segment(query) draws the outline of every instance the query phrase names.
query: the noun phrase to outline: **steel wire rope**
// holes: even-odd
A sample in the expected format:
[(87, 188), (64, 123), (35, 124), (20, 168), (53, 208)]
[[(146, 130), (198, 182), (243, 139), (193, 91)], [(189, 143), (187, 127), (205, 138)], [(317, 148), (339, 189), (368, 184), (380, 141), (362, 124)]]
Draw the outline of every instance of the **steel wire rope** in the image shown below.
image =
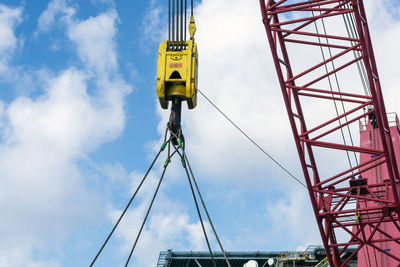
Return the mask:
[[(311, 190), (293, 174), (273, 157), (267, 152), (256, 142), (243, 130), (231, 119), (215, 104), (199, 89), (196, 90), (226, 119), (244, 136), (256, 147), (266, 156), (285, 172), (308, 191), (312, 191)], [(324, 204), (325, 202), (324, 198), (320, 198)], [(188, 162), (189, 167), (190, 169), (190, 166)]]
[[(172, 157), (177, 151), (175, 150), (172, 154), (168, 153), (168, 156), (166, 162), (164, 163), (163, 170), (159, 181), (149, 206), (147, 210), (139, 231), (137, 235), (134, 243), (132, 247), (126, 262), (125, 267), (127, 267), (129, 263), (135, 249), (138, 241), (142, 232), (147, 219), (159, 190), (160, 186), (162, 182), (167, 168)], [(170, 141), (168, 144), (168, 151), (170, 151)]]
[(200, 94), (226, 119), (244, 136), (256, 147), (266, 156), (285, 172), (292, 178), (305, 188), (308, 190), (307, 186), (302, 182), (293, 174), (285, 167), (280, 163), (271, 155), (267, 152), (244, 131), (217, 106), (204, 94), (201, 90), (197, 89)]
[(176, 19), (177, 29), (177, 49), (178, 51), (182, 50), (180, 48), (181, 42), (180, 44), (181, 39), (180, 32), (180, 6), (179, 2), (181, 1), (177, 0), (176, 1), (176, 6), (177, 10), (176, 8), (177, 15)]
[(181, 51), (183, 48), (183, 40), (184, 42), (183, 38), (184, 40), (183, 29), (183, 18), (184, 20), (183, 11), (183, 0), (181, 0), (180, 7), (181, 8), (180, 23), (181, 33), (179, 34), (181, 34), (180, 39)]
[(171, 16), (172, 24), (172, 48), (170, 49), (175, 50), (175, 0), (172, 0), (172, 18)]
[(179, 0), (176, 0), (176, 50), (179, 50)]
[[(350, 14), (346, 13), (347, 14), (342, 14), (344, 21), (347, 33), (350, 38), (358, 39), (358, 35), (356, 29), (354, 21), (354, 13)], [(366, 96), (370, 96), (371, 95), (367, 81), (365, 66), (358, 61), (356, 63), (362, 85)], [(371, 265), (369, 255), (368, 247), (367, 248), (363, 249), (364, 259), (368, 259), (370, 267)], [(353, 50), (354, 59), (355, 58), (359, 57), (362, 55), (360, 51)], [(350, 9), (351, 8), (350, 3), (346, 4), (346, 8)], [(374, 249), (375, 262), (377, 263), (376, 253)], [(355, 45), (355, 41), (350, 41), (351, 45), (353, 46)], [(367, 214), (367, 218), (369, 219), (369, 214)], [(367, 258), (366, 252), (368, 253), (368, 257)], [(357, 205), (359, 205), (358, 202), (357, 200)], [(371, 232), (371, 228), (370, 226), (370, 230)], [(365, 203), (366, 205), (366, 200)]]
[(185, 0), (185, 8), (184, 6), (185, 12), (184, 17), (185, 17), (184, 32), (184, 39), (186, 42), (187, 38), (186, 40), (187, 36), (186, 38), (187, 30), (187, 0)]
[[(359, 38), (358, 35), (355, 25), (354, 19), (354, 12), (350, 15), (347, 13), (342, 15), (344, 20), (346, 29), (349, 37), (352, 38)], [(370, 96), (371, 94), (369, 86), (367, 88), (367, 80), (365, 66), (358, 61), (357, 62), (357, 66), (362, 84), (365, 92), (366, 96)], [(360, 51), (354, 51), (353, 49), (353, 54), (355, 58), (362, 55)], [(369, 251), (367, 246), (366, 249), (362, 252), (364, 252), (364, 258), (368, 258), (367, 257), (365, 254), (365, 250), (367, 250), (368, 257), (369, 262), (370, 261)], [(376, 249), (375, 248), (373, 249), (375, 261), (378, 267), (376, 252)], [(346, 8), (351, 8), (349, 2), (346, 6)], [(366, 214), (369, 220), (371, 218), (370, 217), (368, 213)], [(355, 44), (355, 42), (351, 41), (351, 45)], [(369, 226), (370, 231), (371, 233), (371, 226)], [(374, 149), (376, 149), (375, 145), (374, 141)], [(365, 204), (367, 207), (367, 204), (365, 200)], [(375, 137), (374, 140), (375, 141)]]
[[(187, 170), (186, 163), (188, 161), (186, 157), (186, 161), (185, 159), (186, 155), (184, 151), (184, 142), (183, 140), (182, 151), (182, 155), (179, 151), (179, 148), (176, 148), (174, 144), (173, 145), (175, 152), (177, 152), (181, 158), (182, 164), (186, 172), (191, 189), (194, 200), (198, 214), (202, 227), (203, 232), (206, 240), (210, 255), (212, 259), (214, 266), (216, 267), (214, 260), (214, 257), (210, 246), (208, 237), (205, 230), (200, 210), (199, 210), (196, 196), (195, 196), (191, 180), (191, 176), (189, 174)], [(167, 124), (168, 129), (173, 137), (177, 138), (178, 139), (181, 134), (181, 128), (175, 133), (172, 131), (169, 124)], [(214, 233), (217, 240), (221, 248), (221, 252), (225, 255), (225, 259), (227, 260), (227, 258), (223, 249), (222, 245), (219, 240), (218, 236), (214, 228), (213, 229)], [(205, 204), (201, 198), (204, 210), (205, 210), (210, 223), (213, 227), (211, 219), (207, 211)], [(196, 187), (198, 191), (199, 196), (201, 197), (201, 194), (196, 182)], [(195, 177), (194, 176), (190, 167), (189, 162), (188, 163), (190, 170), (191, 175), (192, 173), (192, 177)], [(230, 266), (229, 261), (227, 261), (228, 265), (229, 266)]]
[(201, 193), (194, 175), (189, 161), (187, 156), (184, 150), (182, 152), (183, 156), (185, 159), (193, 182), (195, 186), (197, 192), (202, 204), (204, 210), (206, 214), (208, 220), (213, 231), (215, 237), (226, 262), (228, 267), (231, 267), (230, 263), (227, 257), (224, 249), (216, 231), (213, 223), (210, 216), (207, 208), (204, 201)]
[[(346, 14), (342, 14), (344, 21), (347, 33), (348, 33), (348, 37), (355, 39), (358, 39), (358, 36), (354, 22), (354, 13), (351, 14), (347, 13)], [(363, 87), (366, 96), (370, 96), (371, 95), (367, 81), (367, 76), (365, 68), (365, 66), (359, 61), (356, 62), (357, 67)], [(362, 55), (361, 51), (355, 50), (353, 50), (353, 54), (355, 59), (359, 57)], [(353, 46), (355, 45), (355, 41), (350, 40), (350, 44)], [(346, 8), (351, 9), (350, 4), (346, 4)]]
[(166, 166), (165, 165), (160, 179), (155, 192), (154, 193), (150, 204), (148, 209), (147, 210), (145, 217), (141, 225), (141, 227), (138, 233), (134, 243), (132, 247), (126, 262), (125, 267), (127, 267), (136, 246), (139, 238), (146, 222), (151, 209), (157, 194), (166, 171)]
[[(172, 40), (171, 39), (171, 28), (170, 24), (172, 23), (170, 23), (171, 17), (171, 0), (168, 0), (168, 41)], [(169, 49), (169, 46), (168, 47)]]
[[(346, 14), (342, 14), (346, 28), (348, 36), (351, 38), (358, 38), (358, 35), (355, 27), (354, 18), (354, 14), (353, 12), (350, 16), (347, 12)], [(364, 90), (366, 96), (370, 96), (371, 94), (369, 87), (366, 86), (367, 82), (366, 83), (367, 78), (366, 75), (365, 66), (358, 61), (357, 62), (357, 67)], [(353, 50), (354, 59), (355, 58), (362, 55), (360, 51), (357, 51)], [(375, 249), (373, 249), (375, 261), (375, 262), (378, 267), (378, 263)], [(368, 247), (366, 247), (366, 248), (368, 255), (368, 260), (370, 261), (369, 257)], [(350, 4), (348, 3), (346, 7), (350, 9)], [(356, 42), (352, 41), (351, 41), (352, 46)], [(368, 219), (370, 218), (368, 213), (366, 214)], [(366, 258), (365, 251), (364, 249), (364, 258)], [(370, 231), (371, 233), (371, 226), (369, 226)], [(367, 203), (365, 200), (365, 204), (367, 207)], [(349, 26), (352, 25), (352, 28)]]
[[(189, 173), (186, 165), (184, 156), (178, 151), (179, 156), (181, 157), (182, 165), (185, 171), (187, 176), (188, 182), (189, 183), (192, 195), (195, 205), (197, 212), (202, 228), (203, 233), (206, 240), (207, 245), (212, 261), (214, 267), (217, 267), (215, 261), (214, 256), (212, 252), (211, 248), (207, 234), (203, 221), (201, 213), (199, 207), (198, 203), (194, 190)], [(183, 152), (184, 150), (184, 144), (182, 150)]]
[[(182, 164), (186, 172), (191, 189), (194, 200), (198, 214), (202, 227), (209, 251), (211, 257), (214, 265), (214, 267), (216, 267), (213, 254), (210, 246), (209, 241), (203, 222), (202, 218), (201, 213), (198, 206), (197, 199), (194, 192), (191, 180), (191, 177), (187, 171), (186, 162), (188, 162), (188, 166), (189, 166), (193, 181), (196, 183), (196, 186), (199, 196), (201, 199), (203, 206), (204, 209), (207, 215), (207, 216), (211, 226), (212, 224), (213, 231), (218, 242), (220, 246), (222, 252), (226, 260), (229, 267), (230, 267), (230, 264), (226, 256), (221, 243), (213, 225), (210, 217), (207, 210), (204, 202), (201, 196), (201, 194), (196, 182), (194, 179), (194, 176), (188, 161), (187, 158), (185, 159), (186, 156), (185, 151), (185, 145), (183, 140), (182, 151), (182, 155), (179, 151), (179, 146), (178, 148), (173, 144), (174, 149), (175, 149), (174, 153), (177, 153), (181, 158)], [(178, 129), (177, 133), (175, 133), (171, 129), (169, 124), (167, 124), (167, 129), (173, 137), (178, 139), (181, 135), (181, 128)], [(170, 151), (170, 145), (167, 150)]]
[[(347, 124), (347, 128), (349, 135), (350, 141), (352, 145), (353, 147), (354, 145), (354, 143), (352, 135), (349, 124)], [(341, 92), (341, 90), (339, 82), (337, 75), (337, 72), (334, 73), (337, 87), (339, 92)], [(323, 26), (324, 34), (327, 35), (327, 32), (324, 20), (322, 17), (321, 20)], [(343, 113), (346, 113), (346, 109), (343, 100), (339, 101), (341, 102), (343, 110)], [(354, 157), (357, 165), (359, 165), (358, 159), (355, 151), (354, 153)], [(328, 46), (328, 49), (330, 57), (332, 57), (332, 52), (331, 47)], [(331, 62), (334, 71), (336, 68), (333, 59)], [(326, 36), (326, 41), (329, 46), (329, 43), (330, 45), (329, 40)], [(348, 123), (348, 116), (347, 118), (347, 114), (345, 117), (346, 123)], [(322, 11), (318, 11), (320, 12), (320, 15), (322, 15)], [(341, 100), (342, 99), (342, 95), (340, 95)]]
[[(278, 161), (267, 152), (256, 142), (243, 130), (231, 119), (215, 104), (199, 89), (196, 90), (226, 119), (230, 122), (232, 126), (233, 126), (244, 136), (256, 147), (266, 156), (285, 172), (292, 178), (307, 190), (310, 191), (310, 189), (285, 167)], [(325, 204), (325, 201), (322, 197), (321, 199)]]
[(137, 194), (147, 177), (154, 165), (162, 151), (165, 149), (165, 145), (166, 143), (170, 143), (170, 138), (168, 141), (164, 141), (163, 145), (162, 145), (145, 174), (134, 193), (125, 207), (123, 211), (104, 242), (101, 247), (92, 261), (90, 265), (90, 267), (92, 267), (96, 261), (106, 245), (121, 221)]
[[(347, 123), (347, 127), (350, 139), (352, 146), (354, 146), (354, 144), (352, 136), (349, 125)], [(337, 86), (339, 92), (341, 92), (340, 85), (337, 77), (337, 73), (335, 72), (334, 74)], [(324, 20), (322, 17), (321, 20), (323, 28), (325, 35), (327, 35), (326, 27), (325, 26)], [(346, 113), (346, 111), (343, 100), (340, 100), (343, 109), (343, 113)], [(323, 59), (325, 62), (325, 58), (322, 46), (320, 48)], [(356, 161), (356, 164), (359, 165), (358, 160), (356, 154), (356, 152), (354, 152), (354, 157)], [(347, 144), (346, 143), (343, 132), (342, 127), (341, 129), (342, 135), (345, 146)], [(317, 32), (317, 34), (319, 34), (318, 29), (318, 28), (315, 20), (314, 22), (315, 28)], [(351, 169), (352, 165), (350, 160), (348, 151), (346, 151), (348, 158)], [(330, 57), (332, 57), (332, 52), (330, 47), (328, 46), (328, 49)], [(334, 99), (335, 107), (336, 111), (338, 116), (339, 116), (336, 102)], [(366, 247), (367, 251), (369, 264), (371, 266), (370, 258), (368, 250)], [(332, 91), (333, 91), (329, 75), (328, 77), (329, 83), (331, 90)], [(347, 29), (347, 26), (345, 18), (343, 14), (342, 15), (346, 28)], [(333, 70), (335, 70), (335, 68), (334, 61), (331, 62)], [(363, 80), (361, 78), (365, 93), (367, 94), (367, 92), (365, 88)], [(377, 263), (376, 253), (374, 248), (373, 252), (374, 251), (375, 260)], [(328, 69), (326, 65), (324, 63), (326, 71), (328, 74)], [(326, 36), (326, 41), (328, 45), (329, 45), (329, 41), (327, 37)], [(348, 123), (348, 119), (346, 114), (345, 119)], [(320, 42), (321, 44), (320, 38), (318, 35), (319, 44)], [(361, 76), (360, 69), (358, 67), (359, 73)], [(355, 57), (355, 52), (353, 49), (353, 54)], [(366, 258), (365, 254), (365, 250), (364, 253), (364, 258)], [(314, 11), (312, 11), (313, 17), (314, 15)], [(349, 31), (347, 30), (347, 32), (349, 36)], [(341, 126), (341, 123), (339, 119), (339, 123)], [(322, 15), (322, 11), (318, 11), (321, 13)], [(341, 94), (339, 98), (342, 98)], [(369, 215), (367, 214), (367, 215), (369, 219)], [(371, 226), (370, 228), (369, 226), (370, 230), (371, 232)], [(359, 63), (358, 60), (357, 63)]]
[(141, 225), (141, 227), (136, 238), (126, 262), (125, 267), (128, 266), (130, 260), (136, 246), (139, 238), (146, 222), (151, 209), (157, 194), (160, 186), (165, 174), (166, 169), (166, 165), (164, 168), (160, 179), (155, 192), (153, 195), (151, 202), (148, 209), (147, 210), (145, 217)]
[[(347, 17), (348, 20), (350, 33), (349, 37), (357, 39), (359, 38), (356, 26), (355, 25), (355, 17), (354, 13), (348, 14), (350, 13), (345, 13), (347, 14), (343, 14)], [(360, 77), (361, 75), (364, 81), (364, 89), (367, 96), (371, 96), (371, 94), (368, 82), (368, 77), (366, 73), (366, 70), (365, 65), (358, 61), (357, 62), (358, 66), (359, 64)], [(362, 54), (361, 51), (352, 51), (355, 53), (359, 56), (363, 55)], [(351, 6), (348, 2), (347, 7), (349, 9), (351, 9)], [(351, 41), (352, 44), (356, 42), (352, 41)]]
[[(315, 19), (313, 22), (316, 32), (318, 35), (318, 41), (321, 45), (322, 43), (321, 38), (319, 34), (318, 26)], [(346, 139), (344, 134), (343, 127), (340, 127), (340, 131), (343, 139), (344, 145), (347, 145)], [(350, 154), (348, 150), (346, 150), (347, 159), (351, 169), (352, 168), (353, 168), (350, 157)], [(335, 99), (333, 99), (333, 101), (336, 113), (339, 118), (339, 113), (338, 107)], [(320, 49), (322, 57), (324, 62), (326, 61), (325, 54), (322, 46), (320, 46)], [(333, 93), (333, 88), (330, 76), (327, 76), (330, 89)], [(327, 64), (325, 63), (324, 65), (326, 73), (328, 74), (329, 72)], [(338, 89), (340, 93), (340, 87), (338, 83), (336, 72), (334, 74), (336, 78)], [(338, 120), (339, 126), (343, 126), (340, 119)], [(331, 62), (332, 64), (333, 70), (335, 70), (335, 67), (333, 61)], [(328, 48), (330, 52), (330, 56), (333, 57), (329, 46)], [(311, 12), (313, 17), (315, 17), (313, 9)], [(344, 110), (344, 105), (342, 100), (340, 101), (342, 104)], [(323, 19), (323, 18), (321, 18), (323, 24), (324, 26)], [(332, 97), (334, 97), (334, 95), (332, 92)], [(339, 98), (342, 98), (341, 94)], [(347, 114), (346, 117), (346, 122), (347, 120)], [(351, 134), (350, 131), (349, 129), (349, 133)], [(326, 32), (325, 30), (325, 34), (326, 36)], [(326, 37), (327, 43), (328, 41)], [(322, 14), (321, 10), (320, 13)], [(349, 127), (349, 125), (346, 126)], [(351, 172), (354, 173), (354, 171)], [(352, 142), (352, 137), (351, 140)]]
[[(351, 144), (354, 146), (353, 136), (352, 135), (349, 124), (346, 125), (346, 127), (348, 131)], [(338, 79), (337, 74), (337, 72), (334, 73), (334, 74), (337, 86), (339, 92), (341, 92), (341, 90)], [(346, 113), (346, 109), (343, 100), (339, 101), (341, 102), (343, 110), (343, 113)], [(325, 24), (323, 18), (321, 18), (324, 30), (325, 35), (327, 34), (326, 31)], [(357, 165), (359, 165), (359, 164), (356, 152), (354, 152), (354, 157)], [(335, 61), (331, 61), (332, 67), (333, 65), (333, 70), (337, 70), (336, 69), (334, 62)], [(329, 46), (328, 49), (330, 57), (332, 57), (332, 54), (331, 49)], [(345, 118), (347, 124), (348, 123), (348, 116), (346, 114)], [(329, 45), (329, 41), (327, 37), (326, 40)], [(342, 95), (338, 96), (342, 99)]]

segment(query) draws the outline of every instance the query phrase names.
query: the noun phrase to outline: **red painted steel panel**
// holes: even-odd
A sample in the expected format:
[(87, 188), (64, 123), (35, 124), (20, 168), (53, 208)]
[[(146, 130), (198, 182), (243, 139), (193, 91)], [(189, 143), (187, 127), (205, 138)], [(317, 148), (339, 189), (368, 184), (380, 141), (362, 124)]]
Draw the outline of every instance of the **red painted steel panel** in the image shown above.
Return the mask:
[[(383, 242), (379, 242), (379, 248), (389, 251), (400, 259), (400, 247), (399, 236), (400, 227), (390, 222), (386, 222), (381, 225), (380, 229), (385, 230), (381, 232), (378, 230), (376, 239), (381, 239), (388, 238), (387, 234), (398, 239), (397, 242), (393, 241)], [(358, 266), (368, 266), (367, 257), (373, 258), (373, 262), (372, 266), (398, 266), (398, 261), (392, 258), (387, 255), (377, 254), (374, 248), (368, 247), (363, 247), (359, 253)], [(382, 147), (382, 143), (380, 141), (380, 135), (378, 130), (373, 128), (369, 121), (365, 120), (360, 130), (361, 132), (361, 145), (364, 147), (373, 148), (373, 149)], [(367, 171), (363, 175), (368, 178), (368, 184), (374, 184), (383, 183), (388, 176), (387, 168), (384, 163), (378, 167)], [(400, 167), (400, 146), (399, 141), (400, 125), (397, 116), (393, 116), (390, 121), (391, 123), (390, 131), (392, 138), (393, 145), (397, 160), (396, 164)], [(360, 201), (360, 207), (371, 207), (376, 206), (376, 203), (369, 201)], [(361, 155), (360, 161), (364, 162), (371, 160), (367, 155)], [(365, 231), (366, 235), (370, 234), (374, 227), (366, 227)], [(392, 193), (389, 189), (388, 194), (388, 199), (392, 201), (394, 198)], [(397, 191), (400, 191), (399, 182), (397, 185)]]

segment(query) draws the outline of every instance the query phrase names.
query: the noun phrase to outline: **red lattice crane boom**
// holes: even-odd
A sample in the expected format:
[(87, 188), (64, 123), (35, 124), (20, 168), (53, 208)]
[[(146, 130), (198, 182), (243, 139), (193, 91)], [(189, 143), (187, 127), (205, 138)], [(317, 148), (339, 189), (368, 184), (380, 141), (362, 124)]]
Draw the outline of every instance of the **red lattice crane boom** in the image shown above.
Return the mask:
[[(389, 125), (364, 8), (363, 0), (275, 0), (260, 0), (262, 16), (289, 119), (303, 172), (314, 212), (330, 266), (349, 266), (348, 261), (358, 253), (358, 266), (400, 266), (400, 237), (399, 166), (400, 148), (399, 141), (400, 125), (396, 115)], [(344, 259), (341, 254), (350, 246), (356, 246), (355, 253)]]

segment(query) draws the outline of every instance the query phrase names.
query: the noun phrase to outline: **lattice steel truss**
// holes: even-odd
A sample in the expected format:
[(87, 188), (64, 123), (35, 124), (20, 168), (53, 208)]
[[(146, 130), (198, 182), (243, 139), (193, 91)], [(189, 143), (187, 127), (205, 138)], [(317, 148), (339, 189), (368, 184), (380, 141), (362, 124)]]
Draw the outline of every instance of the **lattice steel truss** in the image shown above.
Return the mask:
[[(307, 1), (273, 0), (260, 0), (262, 16), (287, 111), (312, 205), (330, 266), (348, 266), (348, 260), (341, 259), (341, 254), (351, 245), (358, 246), (353, 254), (368, 260), (370, 266), (381, 266), (376, 257), (388, 257), (391, 263), (400, 263), (400, 235), (399, 172), (384, 103), (365, 12), (362, 0), (311, 0)], [(377, 146), (359, 142), (359, 121), (366, 122), (378, 140)], [(378, 168), (384, 177), (370, 177)], [(341, 164), (345, 158), (349, 164)], [(390, 243), (391, 249), (385, 248)]]

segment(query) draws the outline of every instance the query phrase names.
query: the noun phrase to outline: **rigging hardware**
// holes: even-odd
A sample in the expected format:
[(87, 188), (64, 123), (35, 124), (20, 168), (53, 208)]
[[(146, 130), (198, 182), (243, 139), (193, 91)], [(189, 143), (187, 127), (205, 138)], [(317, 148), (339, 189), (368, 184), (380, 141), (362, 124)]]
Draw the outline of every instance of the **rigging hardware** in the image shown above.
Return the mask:
[[(166, 40), (160, 44), (159, 49), (157, 77), (157, 94), (160, 104), (163, 109), (168, 109), (168, 101), (186, 101), (189, 109), (194, 109), (197, 104), (197, 88), (198, 58), (197, 45), (195, 42), (194, 37), (196, 30), (195, 20), (192, 12), (188, 28), (190, 35), (190, 40), (183, 40), (186, 36), (186, 28), (184, 31), (182, 26), (186, 25), (186, 8), (184, 13), (181, 0), (179, 13), (179, 0), (172, 0), (172, 15), (170, 11), (168, 30), (173, 33), (169, 35), (169, 40)], [(176, 15), (174, 11), (176, 6)]]
[[(143, 178), (136, 189), (133, 195), (126, 206), (104, 242), (89, 266), (93, 267), (95, 263), (126, 213), (131, 204), (145, 181), (154, 165), (162, 152), (166, 150), (167, 152), (167, 157), (163, 165), (163, 170), (161, 176), (140, 228), (125, 264), (125, 267), (127, 266), (132, 258), (134, 252), (155, 200), (166, 172), (166, 170), (170, 163), (173, 156), (177, 155), (181, 158), (182, 166), (185, 171), (200, 222), (202, 229), (213, 264), (214, 267), (216, 267), (216, 265), (207, 233), (198, 203), (198, 197), (210, 225), (215, 238), (220, 248), (228, 267), (231, 267), (229, 260), (227, 257), (224, 249), (217, 233), (209, 213), (195, 177), (187, 155), (185, 151), (185, 144), (184, 140), (180, 140), (178, 136), (167, 126), (164, 137), (164, 141), (155, 157)], [(171, 141), (174, 139), (178, 140), (176, 145)]]
[[(193, 0), (191, 2), (191, 16), (188, 28), (190, 39), (186, 41), (186, 18), (187, 0), (183, 4), (183, 0), (169, 0), (168, 11), (169, 15), (168, 22), (168, 40), (160, 44), (158, 60), (157, 83), (157, 94), (162, 108), (167, 110), (169, 102), (172, 102), (170, 116), (164, 136), (164, 141), (146, 173), (123, 211), (91, 263), (89, 267), (92, 267), (100, 255), (125, 214), (160, 155), (167, 148), (168, 155), (163, 165), (163, 170), (155, 191), (140, 228), (125, 264), (125, 267), (127, 267), (131, 259), (149, 215), (172, 157), (176, 154), (180, 157), (183, 167), (185, 171), (202, 229), (212, 261), (214, 267), (217, 267), (214, 258), (206, 231), (197, 199), (199, 197), (204, 211), (226, 262), (227, 266), (231, 266), (211, 219), (189, 162), (189, 160), (185, 152), (185, 140), (182, 133), (181, 122), (181, 117), (182, 101), (186, 101), (190, 110), (197, 106), (197, 71), (198, 61), (197, 46), (194, 41), (194, 35), (196, 31), (196, 27), (193, 15)], [(193, 183), (197, 191), (194, 191)]]
[(193, 0), (191, 4), (191, 15), (188, 30), (190, 35), (190, 39), (186, 41), (186, 16), (187, 0), (183, 6), (183, 0), (169, 0), (168, 35), (169, 39), (162, 42), (159, 47), (156, 91), (160, 104), (163, 109), (168, 109), (169, 102), (172, 102), (170, 119), (168, 125), (169, 129), (177, 136), (172, 139), (173, 144), (176, 145), (184, 138), (181, 132), (181, 102), (186, 101), (189, 109), (194, 109), (197, 104), (197, 86), (198, 64), (198, 57), (197, 46), (194, 39), (196, 28), (193, 12)]

